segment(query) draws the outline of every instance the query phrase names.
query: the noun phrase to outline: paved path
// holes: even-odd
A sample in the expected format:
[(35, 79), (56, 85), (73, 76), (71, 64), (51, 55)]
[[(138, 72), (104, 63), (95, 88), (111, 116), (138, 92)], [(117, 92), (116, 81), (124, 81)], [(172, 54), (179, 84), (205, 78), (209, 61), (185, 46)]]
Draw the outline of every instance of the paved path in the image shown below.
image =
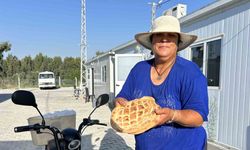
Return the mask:
[[(0, 90), (0, 98), (5, 99), (4, 101), (0, 103), (0, 127), (1, 125), (0, 134), (0, 149), (11, 150), (39, 150), (44, 148), (40, 146), (34, 146), (31, 140), (31, 134), (28, 132), (14, 133), (13, 129), (15, 126), (28, 125), (27, 118), (38, 115), (35, 108), (26, 106), (14, 105), (10, 99), (6, 100), (6, 95), (8, 95), (14, 92), (14, 90)], [(107, 127), (103, 126), (94, 126), (88, 127), (85, 131), (82, 136), (82, 150), (98, 149), (109, 150), (109, 149), (116, 150), (125, 150), (134, 149), (134, 139), (132, 135), (118, 133), (111, 128), (109, 120), (111, 113), (109, 109), (106, 105), (97, 109), (95, 113), (92, 116), (93, 119), (99, 119), (101, 123), (106, 123), (109, 125)], [(78, 126), (83, 118), (88, 116), (92, 109), (92, 103), (83, 103), (83, 99), (76, 100), (73, 95), (73, 88), (60, 88), (62, 89), (47, 90), (31, 89), (35, 96), (37, 101), (38, 106), (40, 110), (43, 114), (55, 111), (68, 110), (72, 110), (76, 111), (76, 126)]]

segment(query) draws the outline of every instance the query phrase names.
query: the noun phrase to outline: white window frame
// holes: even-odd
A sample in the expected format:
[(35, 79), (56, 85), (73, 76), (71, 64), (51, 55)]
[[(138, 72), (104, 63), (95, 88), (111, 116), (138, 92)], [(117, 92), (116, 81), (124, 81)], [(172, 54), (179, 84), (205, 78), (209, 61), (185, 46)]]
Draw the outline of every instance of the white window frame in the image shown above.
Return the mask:
[[(189, 56), (190, 59), (188, 60), (192, 61), (192, 48), (197, 46), (199, 45), (203, 45), (203, 74), (207, 77), (208, 60), (208, 56), (207, 43), (210, 42), (218, 40), (221, 40), (221, 53), (222, 51), (222, 46), (223, 34), (222, 34), (212, 37), (204, 39), (202, 39), (194, 43), (190, 46), (188, 50), (189, 52), (188, 56)], [(209, 89), (220, 89), (221, 81), (219, 76), (219, 85), (217, 86), (209, 86), (208, 85)], [(220, 62), (220, 71), (221, 69), (221, 60)], [(221, 72), (220, 75), (221, 77)]]
[[(102, 83), (106, 83), (107, 81), (107, 66), (106, 65), (102, 65), (101, 68), (101, 81)], [(106, 68), (106, 70), (103, 69)], [(105, 79), (105, 77), (106, 77), (106, 78)]]

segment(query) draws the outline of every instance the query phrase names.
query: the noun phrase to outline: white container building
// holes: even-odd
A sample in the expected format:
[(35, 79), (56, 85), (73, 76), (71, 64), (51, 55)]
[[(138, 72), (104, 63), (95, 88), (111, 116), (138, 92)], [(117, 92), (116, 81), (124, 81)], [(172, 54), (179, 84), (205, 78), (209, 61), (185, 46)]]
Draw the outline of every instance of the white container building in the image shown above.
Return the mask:
[[(246, 150), (250, 150), (250, 60), (250, 0), (219, 0), (179, 19), (180, 20), (182, 32), (199, 35), (197, 41), (185, 50), (177, 54), (183, 57), (196, 62), (208, 80), (209, 105), (210, 111), (208, 123), (203, 125), (206, 127), (209, 139), (228, 148), (232, 148)], [(94, 58), (87, 63), (90, 75), (92, 67), (94, 71), (94, 93), (96, 97), (103, 93), (109, 93), (113, 99), (122, 86), (118, 79), (125, 80), (129, 69), (138, 61), (149, 57), (149, 52), (141, 47), (133, 40), (117, 47), (100, 56)], [(88, 82), (88, 86), (91, 92), (92, 79), (89, 75)], [(118, 60), (120, 55), (135, 56), (124, 59)], [(178, 6), (177, 10), (172, 8), (170, 9), (176, 11), (171, 14), (178, 14)], [(171, 13), (169, 9), (165, 12)], [(121, 78), (118, 77), (120, 71)]]

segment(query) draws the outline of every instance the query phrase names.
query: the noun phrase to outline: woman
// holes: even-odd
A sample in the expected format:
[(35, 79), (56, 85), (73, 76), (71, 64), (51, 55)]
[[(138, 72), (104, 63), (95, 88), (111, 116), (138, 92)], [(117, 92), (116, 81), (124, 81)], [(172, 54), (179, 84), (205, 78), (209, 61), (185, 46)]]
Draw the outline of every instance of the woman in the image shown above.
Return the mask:
[(136, 41), (153, 52), (154, 58), (150, 60), (140, 62), (133, 67), (121, 91), (117, 96), (115, 100), (116, 104), (125, 105), (127, 101), (146, 96), (151, 96), (155, 98), (157, 104), (162, 108), (155, 110), (156, 114), (160, 115), (157, 126), (141, 134), (135, 136), (136, 144), (136, 149), (141, 150), (162, 150), (166, 149), (171, 150), (187, 149), (194, 150), (206, 149), (206, 133), (202, 125), (204, 121), (207, 121), (208, 109), (207, 80), (200, 71), (197, 65), (181, 57), (177, 56), (177, 52), (184, 49), (194, 42), (198, 38), (194, 35), (191, 35), (180, 32), (180, 24), (177, 18), (170, 16), (162, 16), (154, 20), (153, 28), (151, 32), (137, 34), (135, 37)]

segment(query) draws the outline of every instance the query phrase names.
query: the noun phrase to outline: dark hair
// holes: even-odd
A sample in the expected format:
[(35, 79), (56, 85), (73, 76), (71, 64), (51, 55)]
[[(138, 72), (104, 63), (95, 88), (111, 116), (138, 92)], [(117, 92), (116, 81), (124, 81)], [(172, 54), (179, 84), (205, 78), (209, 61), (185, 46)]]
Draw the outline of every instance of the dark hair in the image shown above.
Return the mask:
[[(182, 42), (180, 39), (180, 34), (178, 33), (176, 33), (178, 37), (178, 41), (177, 42), (178, 44)], [(149, 39), (150, 39), (151, 44), (152, 43), (152, 39), (154, 34), (152, 34)]]
[(152, 44), (153, 33), (150, 37), (150, 41)]
[(178, 35), (178, 42), (177, 42), (179, 46), (179, 43), (183, 42), (180, 40), (180, 34), (176, 34)]

